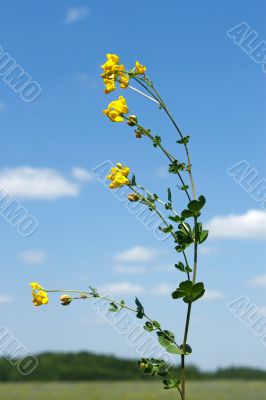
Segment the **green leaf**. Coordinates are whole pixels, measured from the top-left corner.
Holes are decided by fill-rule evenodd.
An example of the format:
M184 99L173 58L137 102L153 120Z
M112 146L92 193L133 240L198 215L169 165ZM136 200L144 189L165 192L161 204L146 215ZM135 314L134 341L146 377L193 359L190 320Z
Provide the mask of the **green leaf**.
M136 181L135 174L133 174L131 178L131 184L132 186L136 186Z
M173 230L173 226L171 225L166 226L168 227L159 227L159 228L162 232L167 233L171 232Z
M181 262L177 263L179 264L175 264L175 267L181 271L182 272L186 272L186 269L183 263Z
M194 216L194 212L190 211L192 210L184 209L181 213L181 215L182 219L186 219Z
M96 288L94 288L90 286L88 287L91 289L91 293L93 297L99 297L99 295Z
M179 286L180 290L182 290L183 291L185 295L190 295L192 293L192 289L193 285L192 281L189 280L181 282Z
M196 296L204 290L204 284L201 282L197 282L199 283L194 284L192 290L192 292L191 292L193 296Z
M190 136L186 136L181 139L176 142L179 144L187 144L189 142Z
M182 272L192 272L192 269L188 266L186 264L186 266L181 262L177 263L179 264L175 264L175 267L181 271Z
M162 347L166 347L165 348L172 344L172 341L168 339L164 333L165 332L157 332L158 341Z
M144 308L136 296L135 303L137 307L137 312L136 317L140 319L142 319L144 316Z
M180 383L180 380L178 380L171 378L172 379L167 379L163 380L164 385L164 389L168 390L169 389L173 389L179 387Z
M163 331L166 336L166 338L168 338L173 341L175 340L175 336L173 332L172 334L172 332L168 330L165 330Z
M200 209L200 208L199 204L197 200L193 200L189 202L188 205L188 209L194 213L194 212L198 212Z
M153 139L153 146L156 147L161 144L161 137L159 136L155 136Z
M144 326L144 329L149 332L153 332L154 328L152 323L150 322L146 322Z
M178 174L180 170L181 171L185 169L185 165L184 163L180 163L176 160L173 161L173 162L169 164L169 170L168 168L169 173Z
M157 332L158 342L159 340L160 345L167 349L168 347L172 345L175 340L175 337L173 333L167 330L163 331Z
M109 311L112 312L118 312L119 310L119 308L115 303L111 302L109 307Z
M194 295L192 301L193 302L194 302L201 298L201 296L202 298L205 292L205 289L203 289L198 295Z
M203 296L205 292L204 285L202 282L200 282L193 284L193 282L189 280L180 283L179 288L176 289L172 294L172 298L175 299L183 298L184 303L190 303L194 302Z
M199 235L199 241L200 245L202 243L207 239L209 232L208 230L202 230Z
M176 246L175 249L175 250L180 253L184 251L186 247L187 246L182 246L184 245L180 246Z
M183 185L179 188L184 191L190 188L189 187L188 185L187 185Z
M172 354L179 354L179 355L183 354L183 352L179 347L174 344L172 344L166 347L166 351Z
M178 289L176 289L172 294L172 298L175 299L183 298L184 296L184 292L182 290Z
M141 303L136 296L135 300L135 304L138 305L136 306L143 309L143 307Z
M155 320L153 321L152 322L155 328L160 329L160 327L161 327L159 322Z
M180 229L180 230L175 232L175 235L176 241L179 245L183 245L183 246L187 247L191 244L192 244L194 240L193 241L192 233L190 234L184 229Z
M169 203L172 203L172 199L171 190L170 188L167 189L168 193L168 199Z
M205 197L201 195L202 196L199 196L198 200L193 200L188 203L188 209L195 213L198 213L204 206L206 202L206 201Z
M171 221L176 222L182 222L183 220L180 216L176 215L171 215L168 217Z
M198 201L200 205L201 208L203 208L206 203L206 198L202 195L200 195L198 199Z
M186 355L192 354L192 349L190 345L186 344L185 349L185 351L183 353ZM181 345L180 348L183 352L183 345Z

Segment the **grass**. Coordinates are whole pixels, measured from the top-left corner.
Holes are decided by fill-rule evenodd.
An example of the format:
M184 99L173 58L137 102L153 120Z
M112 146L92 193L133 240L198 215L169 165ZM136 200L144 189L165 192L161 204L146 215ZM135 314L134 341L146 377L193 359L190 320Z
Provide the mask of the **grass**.
M177 399L177 392L172 390L168 391L162 389L161 385L153 382L124 382L120 383L116 382L72 383L27 383L23 384L19 383L4 383L0 385L0 400L74 400L166 400L173 400ZM266 383L261 381L207 381L205 382L190 382L188 385L188 400L261 400L265 400L266 387Z

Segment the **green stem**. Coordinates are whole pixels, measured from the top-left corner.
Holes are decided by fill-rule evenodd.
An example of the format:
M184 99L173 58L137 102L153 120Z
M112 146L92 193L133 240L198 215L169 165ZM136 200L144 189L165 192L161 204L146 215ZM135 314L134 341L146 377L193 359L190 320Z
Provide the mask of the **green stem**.
M150 90L142 81L146 83L145 79L133 77L146 91L152 95L155 100L159 102L161 107L166 113L177 131L181 139L184 139L184 136L181 131L179 127L172 116L166 105L158 92L151 81L149 86L153 89ZM188 170L191 183L193 198L196 199L196 193L195 184L192 172L192 167L188 147L186 143L184 143L185 151L187 156L188 164ZM154 94L152 91L153 90Z
M44 289L45 292L50 293L78 293L82 296L78 297L75 297L71 298L76 300L83 299L101 298L99 299L105 300L110 303L113 303L117 305L122 309L126 309L137 314L138 312L139 311L128 306L124 303L122 304L118 301L108 297L97 294L97 296L93 295L92 294L91 292L76 290L61 289L51 290ZM145 313L143 315L146 319L148 321L152 323L155 321L151 318ZM163 332L165 331L161 328L157 328L158 331ZM174 340L172 343L176 345L179 348L178 344Z
M156 212L157 214L166 226L166 227L170 227L170 226L162 215L158 210L155 205L155 204L150 203L147 198L140 193L136 190L135 191L134 187L129 184L128 186L129 186L132 191L140 197L140 200L144 202L147 206L148 207ZM171 230L170 233L173 237L175 241L176 239L176 238L173 232Z
M181 356L181 395L182 400L186 399L185 398L186 388L186 382L185 363L185 356L183 353ZM182 346L183 351L186 351L187 338L188 336L189 327L191 312L192 303L189 303L188 305L187 312L185 330L183 342L183 348Z
M148 130L138 123L135 123L135 127L136 125L154 144L154 140L156 138L151 134L149 130ZM156 145L159 147L166 156L171 163L175 161L177 161L178 162L174 156L172 156L160 143ZM186 186L184 181L179 171L177 171L177 174L182 184L182 186ZM190 202L191 198L189 193L186 188L185 190L184 190ZM130 121L130 118L123 114L122 115L126 120Z
M137 187L142 190L147 194L150 196L154 197L154 195L149 191L141 186L136 184L136 188ZM147 203L147 199L144 197L138 192L132 186L128 185L139 197L140 195L140 199L144 198L145 199L145 203L148 207ZM189 268L189 266L185 251L182 251L183 256L185 261L186 267ZM173 213L177 216L178 216L178 214L173 208L171 204L169 204L169 209L171 209ZM157 202L158 202L164 206L166 206L166 203L161 200L161 199L157 197ZM181 223L181 224L187 231L189 234L189 231L186 225L182 222ZM188 279L189 281L190 279L190 275L188 271L186 271L186 272ZM166 223L163 218L163 221L166 225ZM175 239L175 236L174 237Z
M198 234L197 223L197 219L195 216L194 221L195 236L194 249L194 259L193 276L192 281L194 285L196 283L197 271L198 246ZM185 400L186 386L185 364L185 355L181 355L181 384L182 400ZM183 349L184 352L186 347L187 341L189 328L191 315L192 303L188 303L186 322L182 349Z

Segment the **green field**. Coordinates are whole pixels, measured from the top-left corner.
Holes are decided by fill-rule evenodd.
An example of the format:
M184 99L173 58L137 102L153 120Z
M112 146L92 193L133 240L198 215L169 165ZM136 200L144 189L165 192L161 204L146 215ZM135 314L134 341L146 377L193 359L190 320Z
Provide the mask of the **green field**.
M177 399L176 391L164 391L160 384L134 381L136 382L108 383L103 383L99 382L91 383L9 383L0 385L0 400L88 400L172 400ZM208 381L204 382L188 382L188 400L266 400L266 383L261 381L253 381L249 382L239 381Z

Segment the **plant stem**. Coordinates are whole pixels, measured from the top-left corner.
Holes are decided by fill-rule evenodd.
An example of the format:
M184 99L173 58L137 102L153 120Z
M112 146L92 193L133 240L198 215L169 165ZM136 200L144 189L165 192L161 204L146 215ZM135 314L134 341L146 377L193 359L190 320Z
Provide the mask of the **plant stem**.
M135 126L137 126L154 144L154 141L155 137L151 134L149 130L145 128L141 125L139 123L135 122ZM159 143L157 145L162 151L166 156L171 163L178 160L173 156ZM179 171L177 171L177 174L182 184L182 186L186 186L184 181ZM186 188L185 190L184 190L190 202L191 198L189 193ZM122 114L125 119L129 121L130 120L126 115Z
M126 309L137 314L139 310L133 309L133 308L126 305L125 303L121 304L121 302L105 296L103 296L97 293L97 297L90 292L77 290L61 289L52 290L44 289L46 293L79 293L81 297L72 297L73 300L78 300L82 299L86 300L87 299L98 298L106 301L110 303L113 303L117 305L122 309ZM145 317L147 321L153 323L154 319L150 318L144 311L143 317ZM157 328L158 331L163 332L165 331L161 328ZM179 349L178 343L177 345L176 341L172 341L172 343L176 345Z
M185 356L183 353L181 356L181 388L182 400L186 399L185 398L186 381L185 366ZM190 303L188 304L186 321L185 330L183 344L183 346L182 348L185 352L186 348L187 340L188 335L189 327L191 312L192 303Z
M197 223L197 219L195 216L194 221L195 233L194 254L194 258L193 277L192 279L193 285L196 281L197 271L198 244L198 234ZM186 392L186 384L185 363L185 355L181 355L181 391L182 395L181 400L185 400ZM191 313L192 305L191 301L188 305L187 312L186 322L182 349L185 351L187 342Z
M160 95L154 86L152 82L151 81L149 85L152 89L152 90L143 83L144 82L146 83L145 79L133 77L148 93L152 95L153 99L153 101L159 102L160 106L165 112L168 116L178 133L181 139L184 139L184 136L181 131L167 107ZM193 198L196 199L196 193L195 184L191 169L192 168L189 151L188 152L188 147L186 143L184 143L185 151L187 156L188 164L188 170L191 183L192 192L193 194ZM153 89L154 93L152 91Z
M160 104L162 108L166 113L177 131L179 135L183 141L184 137L180 129L159 94L151 82L150 86L153 90L156 96L154 96L155 99L160 101ZM186 392L186 386L185 363L185 354L181 354L181 399L185 400ZM189 153L187 143L184 143L186 153L188 162L188 169L191 185L193 199L196 199L196 193L195 184L192 172L192 167ZM197 250L198 244L197 235L198 237L197 230L197 218L194 218L195 237L194 252L193 284L196 282L197 268ZM188 303L186 322L184 335L183 346L183 351L185 351L186 347L189 328L190 322L192 303ZM148 88L146 88L149 93L152 91ZM145 87L147 86L141 83ZM187 264L186 257L185 259Z

